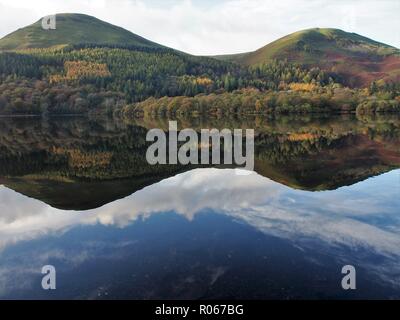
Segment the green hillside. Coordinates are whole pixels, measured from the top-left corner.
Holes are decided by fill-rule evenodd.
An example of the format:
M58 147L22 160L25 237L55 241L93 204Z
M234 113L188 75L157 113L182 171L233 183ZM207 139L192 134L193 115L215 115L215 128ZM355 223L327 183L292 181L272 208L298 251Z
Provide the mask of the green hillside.
M100 20L94 17L82 14L66 14L56 14L56 30L44 30L42 27L41 19L31 25L20 29L0 39L0 50L14 50L32 48L47 48L55 46L82 44L98 44L117 45L136 46L150 48L162 48L162 46L145 39L122 28Z
M342 76L346 83L351 86L364 86L368 85L373 81L382 79L387 80L393 80L397 82L400 80L400 50L390 46L370 39L354 33L350 33L337 29L328 29L316 28L299 31L279 39L253 52L235 55L220 56L216 58L223 60L236 62L247 66L268 63L275 59L281 60L286 59L290 62L297 63L308 66L317 66L324 70L334 72Z

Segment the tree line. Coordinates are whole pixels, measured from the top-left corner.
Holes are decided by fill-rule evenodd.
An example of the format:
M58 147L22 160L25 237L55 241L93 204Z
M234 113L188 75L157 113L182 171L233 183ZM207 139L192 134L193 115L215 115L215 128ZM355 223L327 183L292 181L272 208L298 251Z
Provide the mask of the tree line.
M123 110L130 114L136 114L139 109L154 109L155 99L159 99L156 113L163 113L165 109L178 109L182 112L214 112L222 109L239 112L246 110L250 112L290 112L295 109L304 112L325 110L334 104L334 109L355 110L359 107L359 112L397 111L400 92L399 84L374 82L365 94L359 90L348 91L340 86L341 80L337 75L315 68L308 68L281 60L250 67L246 67L206 57L191 56L168 48L140 48L128 46L102 46L86 44L53 49L31 49L15 52L0 52L0 114L84 113L98 112L111 114ZM342 95L350 97L349 101L335 98ZM183 106L174 107L179 102L183 102ZM338 100L344 103L340 106Z

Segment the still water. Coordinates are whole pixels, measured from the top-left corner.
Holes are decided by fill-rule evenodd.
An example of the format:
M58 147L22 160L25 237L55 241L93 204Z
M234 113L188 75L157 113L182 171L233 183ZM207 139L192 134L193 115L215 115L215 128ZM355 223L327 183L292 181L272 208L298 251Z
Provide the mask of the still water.
M129 123L114 120L79 118L27 119L0 119L0 298L7 299L222 299L316 299L400 298L400 119L395 117L373 118L337 117L332 118L282 117L278 119L182 119L179 128L255 128L255 172L249 173L237 168L217 168L174 166L149 166L145 159L147 129L168 127L167 121L162 119L144 119ZM52 264L57 270L57 290L46 291L41 288L41 267ZM357 289L345 291L341 287L343 265L353 265L357 272Z

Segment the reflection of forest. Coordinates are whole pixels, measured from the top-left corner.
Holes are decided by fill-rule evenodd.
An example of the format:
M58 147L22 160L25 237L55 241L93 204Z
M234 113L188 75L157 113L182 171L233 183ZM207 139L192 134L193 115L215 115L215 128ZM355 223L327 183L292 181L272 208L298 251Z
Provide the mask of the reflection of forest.
M53 206L68 209L90 209L128 195L139 189L192 167L167 166L150 166L146 161L145 156L148 144L145 139L148 128L168 128L168 119L140 119L130 123L106 119L72 118L64 117L48 120L21 118L0 118L0 183L19 192L46 202ZM255 169L259 174L294 188L309 190L326 190L352 184L368 177L400 167L400 121L398 117L357 118L350 116L316 118L309 117L247 118L239 120L234 118L178 119L178 128L254 128L256 132L255 145Z

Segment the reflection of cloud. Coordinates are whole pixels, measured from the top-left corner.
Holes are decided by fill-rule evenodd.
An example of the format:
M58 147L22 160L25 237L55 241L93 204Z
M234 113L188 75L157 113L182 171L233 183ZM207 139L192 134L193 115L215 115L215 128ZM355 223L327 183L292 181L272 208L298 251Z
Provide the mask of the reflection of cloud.
M197 169L165 180L142 190L127 198L113 202L97 209L81 212L75 212L59 210L40 202L21 195L4 187L0 187L0 246L19 241L32 239L43 235L59 233L81 224L94 224L113 225L124 227L139 216L146 216L159 212L174 211L191 219L198 212L208 209L242 219L260 229L271 229L270 232L285 234L316 236L332 243L363 244L390 252L396 252L400 239L397 234L359 220L391 213L390 199L395 199L388 186L385 193L386 197L380 200L381 192L378 199L373 197L375 190L352 192L351 188L342 188L336 191L312 193L292 190L254 173L243 176L234 174L237 170ZM363 184L357 184L354 189L361 189ZM374 179L388 179L382 176Z
M254 173L250 175L236 175L235 170L197 169L162 181L146 188L124 199L113 202L97 209L83 212L62 211L16 193L4 187L0 187L0 248L25 240L35 239L45 235L58 235L78 225L91 225L95 224L110 225L123 228L141 216L146 217L156 213L173 211L192 219L195 214L206 209L222 213L243 221L265 233L288 239L300 247L311 241L327 245L332 249L344 246L350 249L364 249L399 262L400 252L399 220L395 215L399 202L396 197L398 186L398 170L352 186L333 191L312 193L303 191L292 190Z

